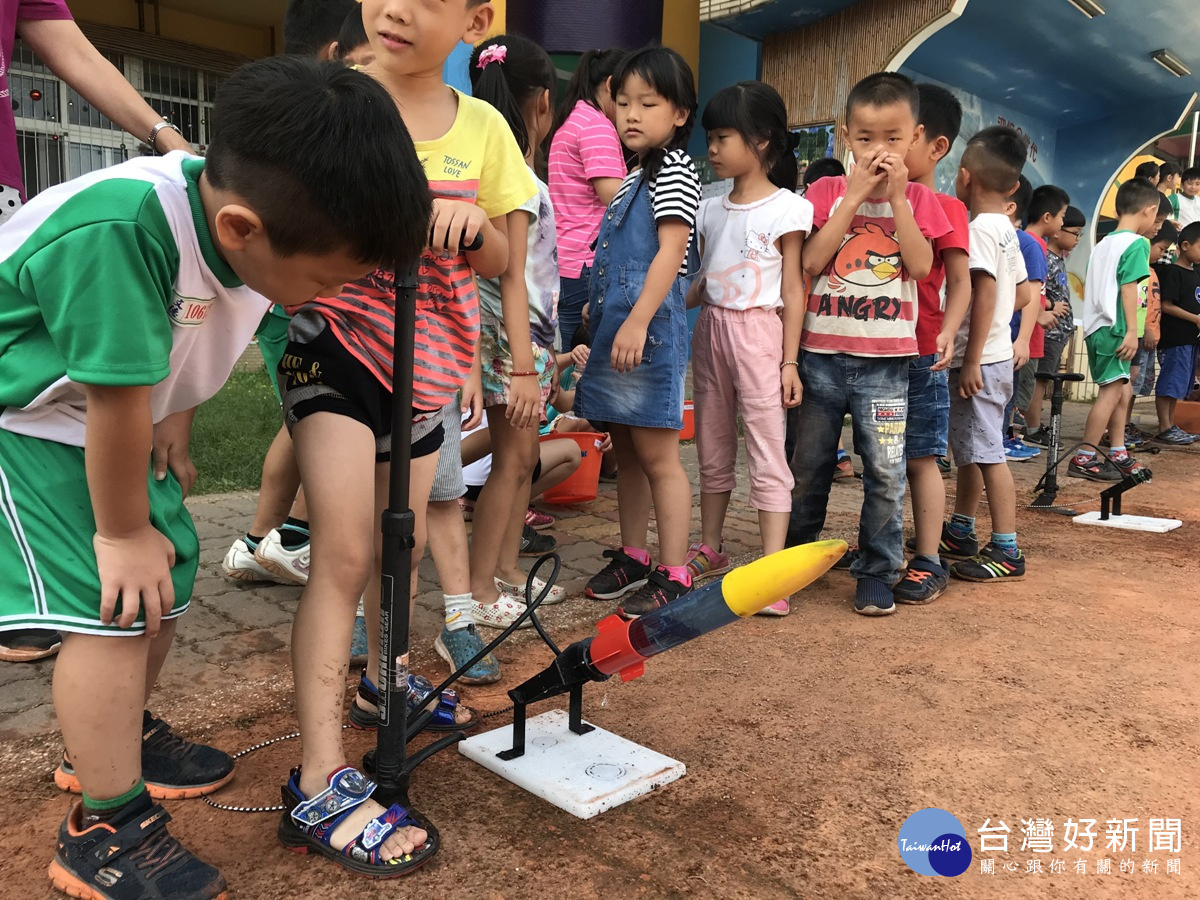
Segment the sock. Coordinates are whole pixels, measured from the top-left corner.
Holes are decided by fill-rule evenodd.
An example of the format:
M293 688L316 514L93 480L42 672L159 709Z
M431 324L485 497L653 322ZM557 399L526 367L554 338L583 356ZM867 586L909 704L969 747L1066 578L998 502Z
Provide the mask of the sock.
M1114 445L1110 447L1110 452L1109 454L1110 458L1114 460L1127 458L1129 455L1127 448L1123 445L1119 446Z
M632 559L644 566L648 566L650 562L650 556L647 550L625 546L621 548L623 553Z
M1004 551L1007 556L1014 557L1018 554L1017 536L1016 533L1000 533L992 532L991 543L995 546Z
M936 566L943 569L945 568L939 555L928 555L922 554L915 557L916 560L922 560L929 564Z
M668 575L669 579L687 588L691 588L692 584L691 576L686 565L682 566L664 566L658 567Z
M469 593L456 595L443 595L445 615L445 628L452 632L460 630L474 624L472 613L473 594Z
M97 800L84 793L82 814L83 824L85 828L100 822L108 822L127 815L136 815L149 810L152 806L152 802L146 789L144 781L140 779L136 785L120 796L107 800Z
M263 539L264 536L257 536L247 533L244 538L245 542L251 550L255 550Z
M289 517L279 531L281 544L285 549L292 550L299 549L310 541L309 525L307 521Z
M954 513L951 518L948 524L948 530L951 536L957 539L963 539L968 537L974 533L975 529L975 517Z
M840 462L843 460L850 458L848 452L844 448L838 450L837 455L837 461Z
M1095 451L1091 450L1081 449L1077 451L1075 458L1076 465L1083 465L1088 463L1095 459L1096 455Z

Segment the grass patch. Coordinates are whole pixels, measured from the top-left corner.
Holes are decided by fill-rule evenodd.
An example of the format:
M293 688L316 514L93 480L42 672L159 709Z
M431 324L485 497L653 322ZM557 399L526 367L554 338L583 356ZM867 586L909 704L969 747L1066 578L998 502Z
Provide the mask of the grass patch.
M257 490L260 484L263 459L282 422L279 405L265 370L258 368L248 371L235 371L221 390L198 410L194 424L190 454L198 470L198 479L192 491L193 495L244 490Z

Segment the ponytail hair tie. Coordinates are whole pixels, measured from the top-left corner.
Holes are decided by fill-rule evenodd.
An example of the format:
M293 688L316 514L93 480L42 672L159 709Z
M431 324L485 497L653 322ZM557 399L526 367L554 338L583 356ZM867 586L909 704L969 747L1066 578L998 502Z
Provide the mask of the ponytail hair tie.
M492 45L480 52L476 65L480 69L484 69L489 65L493 63L498 63L503 64L506 60L508 49L506 45Z

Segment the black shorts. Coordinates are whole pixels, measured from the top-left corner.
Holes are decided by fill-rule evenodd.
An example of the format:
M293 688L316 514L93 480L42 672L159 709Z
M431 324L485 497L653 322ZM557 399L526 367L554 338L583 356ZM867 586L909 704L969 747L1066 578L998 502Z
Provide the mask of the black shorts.
M347 417L366 425L375 437L376 462L388 462L391 456L392 414L392 393L355 357L337 339L327 327L306 343L289 339L278 368L286 424L290 432L301 419L321 411ZM444 439L441 411L413 410L411 458L415 459L437 453Z

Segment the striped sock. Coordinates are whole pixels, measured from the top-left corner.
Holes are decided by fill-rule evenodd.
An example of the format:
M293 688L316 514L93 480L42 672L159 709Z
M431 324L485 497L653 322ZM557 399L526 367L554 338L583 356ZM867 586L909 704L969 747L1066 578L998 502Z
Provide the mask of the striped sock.
M947 526L950 535L957 539L965 539L974 533L975 529L975 517L954 513L951 518Z
M1004 551L1007 556L1014 557L1018 554L1017 536L1016 533L1000 533L992 532L991 543L995 546Z

